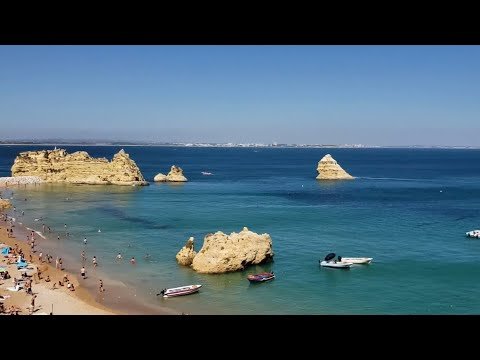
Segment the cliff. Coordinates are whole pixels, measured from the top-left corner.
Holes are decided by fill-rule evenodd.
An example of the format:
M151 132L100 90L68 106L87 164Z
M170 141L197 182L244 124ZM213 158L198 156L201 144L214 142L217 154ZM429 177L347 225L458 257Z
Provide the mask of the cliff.
M200 273L222 273L242 270L251 265L264 263L272 260L274 255L272 248L272 241L269 234L258 234L251 231L244 227L242 231L238 233L233 232L229 236L220 231L213 234L209 234L204 238L204 242L202 248L194 257L191 266L194 270Z
M347 173L333 158L330 154L327 154L319 161L317 169L318 175L315 179L322 180L328 180L349 179L354 179L354 177Z
M98 184L131 185L148 185L136 164L123 149L116 154L110 162L105 158L92 158L86 151L80 151L69 154L63 149L56 149L54 150L46 150L22 152L17 156L11 169L13 177L20 176L37 176L46 182L53 183Z

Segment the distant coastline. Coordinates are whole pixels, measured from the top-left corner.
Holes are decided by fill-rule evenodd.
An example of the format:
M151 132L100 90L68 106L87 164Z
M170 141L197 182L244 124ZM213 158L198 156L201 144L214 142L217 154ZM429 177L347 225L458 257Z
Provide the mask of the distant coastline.
M84 141L80 140L76 141L54 140L41 141L23 140L14 140L10 141L0 141L0 146L18 146L22 145L29 146L39 145L44 146L112 146L133 147L137 146L148 147L187 147L210 148L343 148L364 149L368 148L389 149L456 149L480 149L480 146L469 146L425 145L397 145L393 146L377 145L353 144L293 144L273 143L269 144L259 143L200 143L178 142L167 143L143 142L104 141Z

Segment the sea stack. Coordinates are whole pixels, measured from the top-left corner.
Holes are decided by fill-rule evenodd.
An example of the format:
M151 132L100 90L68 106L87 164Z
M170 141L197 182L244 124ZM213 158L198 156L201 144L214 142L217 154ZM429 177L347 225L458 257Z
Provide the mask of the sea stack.
M315 179L322 180L333 180L350 179L354 179L354 177L347 173L337 162L330 154L327 154L319 161L317 169L318 175Z
M183 170L179 167L175 165L174 164L171 168L170 172L168 173L166 177L166 181L173 182L185 182L188 180L187 179L183 174Z
M86 151L78 151L70 154L64 149L55 149L53 150L46 150L22 152L17 156L11 169L13 177L22 176L36 176L49 183L97 184L102 185L112 184L115 185L148 185L136 164L123 149L113 156L113 160L109 162L106 158L92 158Z
M192 264L193 260L196 255L196 253L194 250L194 238L190 237L187 241L186 245L177 253L176 258L177 261L180 265L189 266Z
M232 232L229 236L220 231L213 234L209 234L205 236L203 245L201 249L194 257L191 265L192 269L200 273L216 274L244 270L247 266L265 263L273 260L272 240L269 234L257 234L244 227L242 231L238 233Z
M154 177L154 182L163 182L167 181L167 176L165 174L159 173Z

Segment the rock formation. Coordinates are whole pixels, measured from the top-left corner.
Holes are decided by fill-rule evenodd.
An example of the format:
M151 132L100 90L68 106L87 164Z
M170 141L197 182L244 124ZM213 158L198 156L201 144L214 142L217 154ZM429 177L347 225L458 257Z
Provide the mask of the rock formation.
M221 231L205 236L202 248L194 257L191 266L196 271L200 273L222 273L242 270L251 265L264 263L273 260L272 240L268 234L258 234L251 231L244 227L242 231L238 233L233 232L228 236ZM179 254L184 250L182 249Z
M320 160L318 164L317 171L319 174L315 179L322 180L327 180L348 179L354 179L354 177L347 173L333 158L329 153Z
M189 266L192 264L193 260L196 255L196 253L194 250L194 238L190 237L187 241L186 245L177 253L176 258L177 261L180 265Z
M46 182L54 183L58 182L63 183L90 184L139 185L148 185L136 164L123 149L113 156L113 160L109 162L106 158L92 158L86 151L80 151L69 154L63 149L57 149L53 150L46 150L22 152L17 156L11 169L13 177L20 176L37 176Z
M183 171L181 168L174 165L171 168L170 172L168 173L166 177L166 181L175 182L186 182L187 180L187 178L183 175Z
M11 204L9 200L5 199L0 199L0 211L6 209L10 208L11 206Z
M165 174L159 173L154 177L154 181L157 182L163 182L167 181L167 176Z

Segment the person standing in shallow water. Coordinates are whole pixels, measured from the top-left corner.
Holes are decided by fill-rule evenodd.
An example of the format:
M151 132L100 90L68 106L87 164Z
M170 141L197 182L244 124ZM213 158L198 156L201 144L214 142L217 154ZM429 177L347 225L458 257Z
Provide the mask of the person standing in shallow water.
M96 256L93 256L92 262L94 267L96 267L98 265L97 262Z
M130 262L133 266L136 262L135 257L132 257L130 261Z
M81 271L81 276L84 280L86 277L86 271L84 266L82 266Z
M99 283L99 292L101 293L105 292L105 289L103 285L103 282L100 278Z

